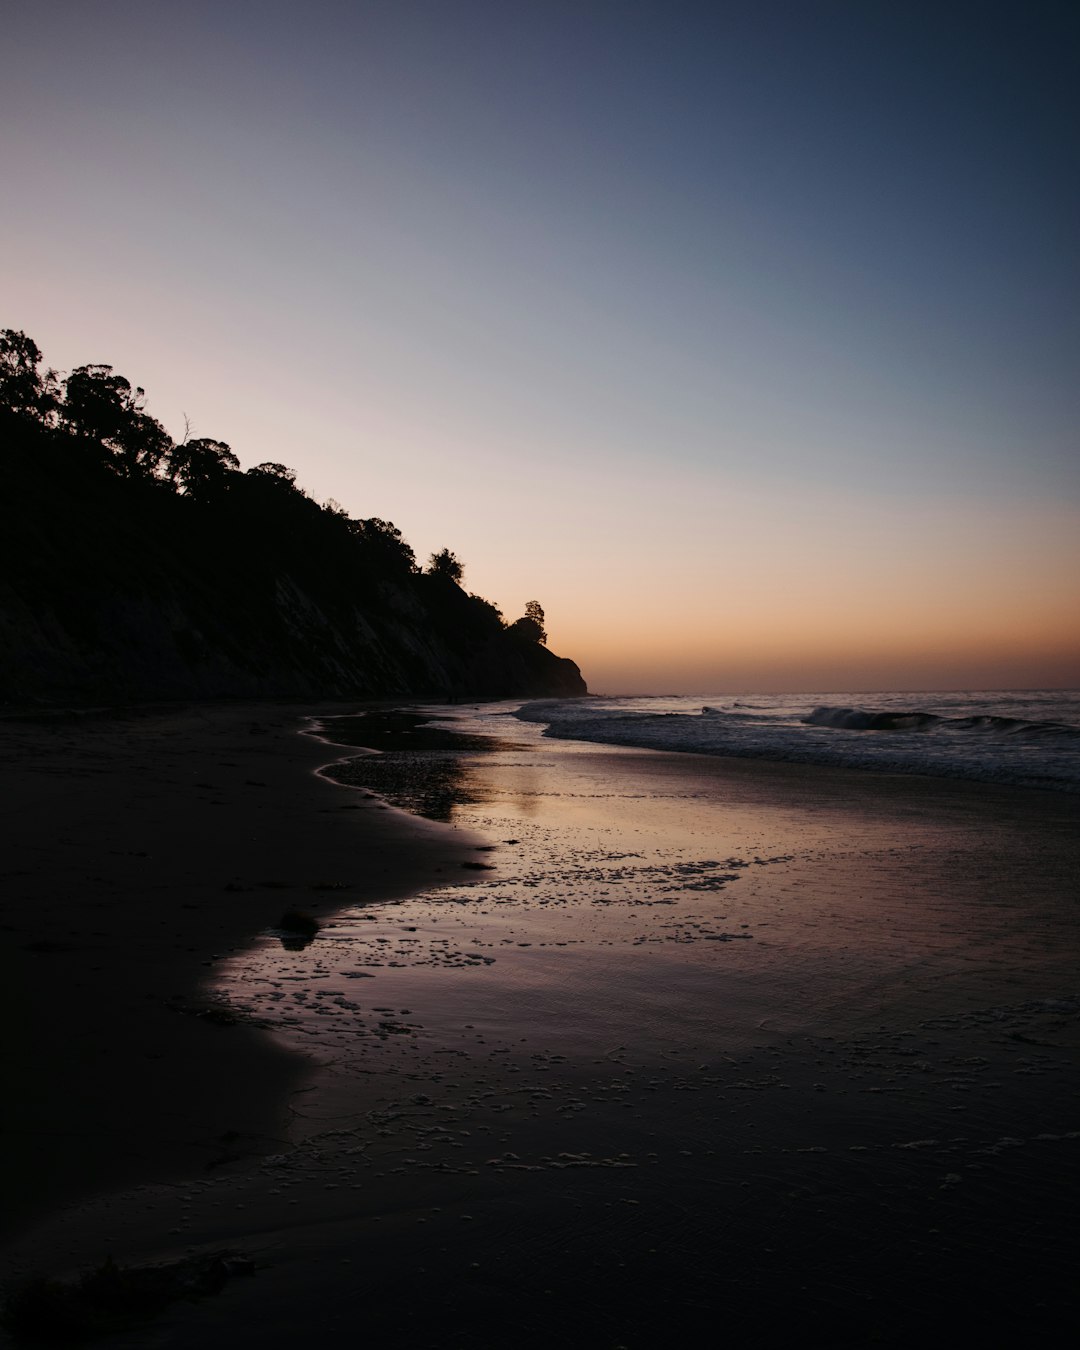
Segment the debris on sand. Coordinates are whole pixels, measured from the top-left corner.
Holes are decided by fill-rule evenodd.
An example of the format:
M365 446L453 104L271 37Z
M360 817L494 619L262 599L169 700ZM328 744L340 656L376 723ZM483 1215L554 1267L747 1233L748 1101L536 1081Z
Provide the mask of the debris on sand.
M309 913L296 909L288 909L281 917L273 930L285 949L291 951L301 951L312 943L321 929L320 923Z
M293 934L314 937L320 929L320 924L314 917L306 912L295 909L289 909L281 917L276 925L279 930Z

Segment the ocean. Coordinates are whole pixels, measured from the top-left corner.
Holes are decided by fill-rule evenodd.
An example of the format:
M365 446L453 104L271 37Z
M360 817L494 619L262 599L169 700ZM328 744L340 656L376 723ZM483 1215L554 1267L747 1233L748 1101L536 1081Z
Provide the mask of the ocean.
M634 697L590 697L578 700L545 700L526 703L513 714L521 721L542 726L547 737L678 752L806 763L984 781L1072 792L1080 792L1080 691L1015 690L995 691L701 695Z

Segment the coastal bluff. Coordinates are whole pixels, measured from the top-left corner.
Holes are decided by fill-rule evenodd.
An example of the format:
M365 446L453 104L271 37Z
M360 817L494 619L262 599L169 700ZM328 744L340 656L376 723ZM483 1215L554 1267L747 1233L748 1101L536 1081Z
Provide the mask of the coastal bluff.
M1 409L0 450L6 481L0 512L0 701L11 703L358 697L486 698L583 695L588 691L576 664L549 651L522 620L508 625L494 605L461 589L460 567L420 569L396 527L379 519L351 520L336 505L319 506L296 486L291 472L278 464L238 473L219 453L209 475L132 471L106 443L71 428Z

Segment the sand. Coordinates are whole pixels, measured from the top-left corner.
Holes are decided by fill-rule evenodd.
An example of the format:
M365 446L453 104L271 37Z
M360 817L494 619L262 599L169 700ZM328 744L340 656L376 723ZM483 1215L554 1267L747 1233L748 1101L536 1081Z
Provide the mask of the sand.
M332 756L323 744L301 735L308 709L246 706L151 709L5 719L1 725L6 822L2 939L6 1098L2 1129L9 1154L20 1159L7 1178L4 1220L8 1227L53 1201L108 1184L197 1170L225 1155L257 1150L279 1135L287 1087L306 1070L302 1060L246 1026L223 1026L203 985L215 962L296 907L318 915L343 896L365 899L403 895L473 853L462 833L415 822L358 794L341 792L313 773Z
M366 757L332 784L311 770L345 753L297 735L305 708L175 710L6 724L20 793L3 931L18 1092L5 1120L24 1222L12 1231L7 1268L62 1273L103 1260L144 1261L231 1246L261 1268L212 1299L181 1307L123 1342L143 1346L283 1346L308 1337L414 1345L650 1346L697 1333L768 1344L813 1331L835 1343L907 1343L930 1327L1004 1344L1049 1331L1073 1310L1080 1130L1076 802L1055 794L538 741L534 728L510 728L497 753ZM288 952L269 928L288 905L317 912L325 926L311 946ZM452 827L385 809L373 789L454 818ZM381 748L418 743L407 725L390 725Z

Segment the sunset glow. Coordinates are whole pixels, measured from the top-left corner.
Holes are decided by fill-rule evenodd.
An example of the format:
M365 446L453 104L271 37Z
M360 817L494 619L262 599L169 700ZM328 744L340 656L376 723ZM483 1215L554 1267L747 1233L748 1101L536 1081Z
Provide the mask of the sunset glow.
M187 414L197 434L229 442L243 465L283 461L315 499L396 522L420 557L449 546L466 562L465 584L515 618L534 597L545 607L552 649L577 660L592 690L611 692L1073 686L1080 681L1080 497L1077 470L1076 293L1075 83L1069 76L1073 22L1062 7L948 6L676 5L336 4L239 6L60 3L9 14L0 62L7 210L0 323L30 333L57 369L105 361L147 389L150 410L178 437Z

